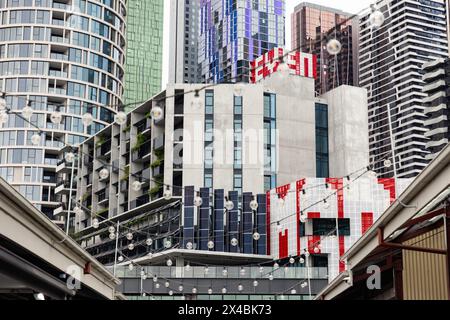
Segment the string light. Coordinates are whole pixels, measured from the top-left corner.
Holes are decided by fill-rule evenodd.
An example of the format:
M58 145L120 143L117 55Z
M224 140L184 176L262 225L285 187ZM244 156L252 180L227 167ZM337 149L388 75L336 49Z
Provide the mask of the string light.
M291 265L295 263L295 260L292 256L289 260L289 262Z
M167 266L171 267L173 263L171 259L169 259L171 258L167 259L166 264Z
M91 113L86 113L82 116L82 120L83 124L87 127L90 126L93 122L93 117Z
M24 107L22 111L22 115L25 119L30 120L34 112L32 108L28 105Z
M131 244L128 244L128 249L129 251L133 251L135 247L133 243L129 243Z
M169 240L166 240L165 244L165 248L171 248L172 244L173 243Z
M228 274L227 268L225 267L224 266L222 273L222 274L225 278Z
M41 140L41 136L38 134L33 134L31 138L31 142L34 146L38 146L40 144Z
M259 205L258 204L257 200L255 199L253 199L250 203L250 208L254 211L256 211L257 210Z
M279 265L276 261L273 266L274 269L278 269L279 267Z
M171 290L170 289L168 293L170 297L171 296L173 295L173 291Z
M123 256L119 256L118 259L119 262L122 262L124 260Z
M372 12L371 13L369 17L369 24L374 28L379 28L384 24L385 18L384 14L383 14L375 4L372 4L371 7Z
M108 229L109 233L114 233L115 231L115 227L114 226L110 226Z
M132 183L132 189L137 192L138 190L139 192L142 188L142 183L140 181L136 181Z
M184 289L183 285L179 285L178 290L180 292L182 292Z
M240 292L244 291L242 290L244 289L242 284L239 284L238 287L238 291Z
M193 287L195 288L192 288L192 292L193 294L197 294L197 288Z
M170 285L169 281L166 281L165 283L165 287L168 288Z
M260 240L261 236L258 232L255 232L253 235L253 239L256 241Z
M210 267L206 266L205 265L204 272L205 275L209 273L209 268Z
M212 288L209 288L207 292L208 292L209 295L212 295L213 291Z
M94 229L98 229L99 225L99 220L96 218L95 217L92 221L92 226Z
M113 232L109 234L109 238L112 240L114 240L116 236L114 232Z
M253 281L253 286L256 287L259 285L259 282L256 280Z
M191 269L191 267L189 263L187 263L185 267L185 271L189 272Z
M272 273L268 275L270 276L267 278L271 281L275 280L274 279L274 277Z
M158 283L156 283L155 286L156 289L159 289L160 288L160 284Z
M215 245L213 241L209 241L207 245L208 247L208 249L212 250L213 249Z
M304 258L300 257L299 262L300 264L304 264L305 262Z
M166 188L163 194L163 198L166 200L170 200L172 197L172 193L169 187L166 187Z
M121 111L122 112L118 112L114 117L116 123L120 125L124 125L126 123L127 119L127 115L125 113Z
M155 121L160 121L163 117L164 112L162 108L159 106L155 106L151 108L150 114L151 118Z
M301 287L302 288L306 288L308 285L309 284L305 281L306 282L302 282Z
M265 272L264 271L264 267L262 266L260 266L259 271L261 273Z
M193 249L193 243L191 242L187 242L186 247L186 249L191 250Z
M109 170L105 168L104 168L100 170L99 175L100 179L103 180L107 179L109 176Z
M194 94L194 98L192 102L192 106L195 108L201 108L202 104L200 94L200 90L196 89Z
M153 277L153 282L156 283L157 283L158 279L158 278L155 274Z
M227 292L227 291L226 287L223 287L221 291L223 293L221 294L226 294Z
M127 241L128 239L130 242L133 238L133 234L130 232L126 234Z
M197 195L194 199L194 204L196 207L200 207L203 203L203 201L201 197L200 198L199 193L197 193Z
M74 153L72 152L67 152L65 155L65 161L68 163L72 163L74 161L75 157Z
M153 240L151 238L147 238L149 239L146 239L146 244L147 246L151 246L153 244Z
M62 116L61 112L57 111L53 111L50 116L50 120L53 124L58 125L62 122Z
M238 240L236 238L232 238L231 243L232 246L235 247L238 245Z
M134 267L133 263L131 263L128 265L128 269L131 271L133 271Z
M341 52L342 48L342 44L336 39L332 39L327 43L326 48L327 50L330 55L337 55Z
M300 222L304 224L304 222L305 224L307 220L307 216L303 214L300 216Z
M240 275L243 276L245 275L246 271L244 267L241 267L240 271Z
M390 168L392 167L392 161L388 159L384 161L384 167L389 169Z

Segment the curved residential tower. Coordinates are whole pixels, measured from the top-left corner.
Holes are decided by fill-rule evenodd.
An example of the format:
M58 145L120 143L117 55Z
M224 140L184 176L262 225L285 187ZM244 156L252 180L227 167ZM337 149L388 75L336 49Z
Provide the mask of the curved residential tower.
M0 124L0 175L31 201L45 214L52 218L54 209L60 205L60 194L56 194L58 154L64 142L70 144L77 144L102 129L113 120L116 108L122 101L124 68L125 30L125 0L0 0L0 91L5 93L6 104L11 110L7 123ZM44 131L38 145L31 144L31 137L37 132L35 128L17 116L28 103L34 111L30 121ZM60 124L53 123L50 116L55 110L61 112L62 120ZM88 126L83 125L82 116L90 112L95 120Z

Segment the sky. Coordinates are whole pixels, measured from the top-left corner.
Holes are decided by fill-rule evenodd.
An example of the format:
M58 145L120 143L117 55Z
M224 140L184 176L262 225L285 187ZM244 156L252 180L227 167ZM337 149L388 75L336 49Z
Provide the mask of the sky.
M309 0L307 2L339 9L346 12L352 13L356 13L370 6L376 0ZM163 72L162 85L164 89L167 83L168 73L168 57L169 45L170 13L169 15L170 9L169 0L165 0L164 15L164 33L163 37L164 41L163 48ZM291 29L290 31L291 21L290 16L293 11L295 6L306 1L298 0L286 0L286 48L290 49L291 37Z

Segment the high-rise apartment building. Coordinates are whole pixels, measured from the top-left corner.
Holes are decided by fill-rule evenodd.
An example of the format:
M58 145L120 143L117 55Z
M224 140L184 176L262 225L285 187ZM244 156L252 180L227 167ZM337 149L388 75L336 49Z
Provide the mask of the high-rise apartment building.
M375 28L370 25L368 14L360 18L359 61L359 84L368 90L369 98L369 118L370 152L375 161L383 158L390 153L395 157L395 167L379 163L375 169L382 177L391 177L395 174L399 177L413 177L420 173L427 164L427 148L425 106L423 100L427 95L421 91L424 85L422 78L424 73L423 64L432 60L448 57L448 47L446 17L446 0L427 2L416 0L400 1L384 0L377 3L386 20L380 28Z
M200 72L199 68L198 53L199 24L200 14L200 0L170 0L170 41L169 64L169 83L199 83L199 76Z
M425 84L422 91L428 95L424 99L424 103L426 107L425 112L427 118L425 124L429 131L424 134L429 140L426 145L428 153L427 158L433 159L448 145L450 138L450 93L448 89L450 85L450 59L440 59L424 64L424 69L426 73L423 77Z
M5 93L6 105L10 110L7 122L0 125L0 175L23 194L45 214L52 218L54 209L60 201L59 196L54 195L58 180L56 172L60 150L64 143L74 145L82 142L88 137L101 130L113 120L117 105L122 103L125 50L125 1L45 0L0 0L0 90ZM39 143L35 146L30 139L38 130L18 116L28 103L34 111L30 121L43 132ZM82 117L86 112L93 115L93 123L88 126L83 126ZM58 110L62 116L61 122L52 121L51 114Z
M249 67L250 62L275 47L285 47L285 0L254 1L240 0L201 0L200 15L199 57L201 82L211 83L234 82L248 82Z
M318 57L316 91L321 94L326 92L341 85L357 85L357 74L358 66L357 62L358 26L357 20L351 18L351 14L340 10L305 2L296 6L292 14L291 25L292 49L314 54ZM341 52L337 55L330 55L326 48L328 42L332 39L338 39L342 46Z
M161 90L162 71L163 37L164 0L127 0L126 23L127 27L126 36L127 45L126 52L125 77L124 92L124 103L129 104L145 101ZM132 105L127 109L131 109L137 105Z

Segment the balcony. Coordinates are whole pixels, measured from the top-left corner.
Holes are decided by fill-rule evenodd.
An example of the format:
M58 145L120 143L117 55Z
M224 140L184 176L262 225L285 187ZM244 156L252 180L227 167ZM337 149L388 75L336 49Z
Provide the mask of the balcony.
M61 180L57 182L55 190L55 194L69 194L71 189L70 186L70 181L65 180ZM76 180L74 179L72 186L73 187L73 191L75 191L77 186Z
M133 151L132 156L132 161L135 162L144 162L149 159L151 152L151 142L149 141L147 141L136 149L136 150Z
M97 195L98 200L98 204L105 204L109 199L109 188L108 188L101 190Z
M76 160L72 163L68 163L64 158L57 163L56 173L71 173L72 169L72 166L75 170L78 166L78 162Z
M124 180L120 181L120 192L122 192L127 193L129 189L129 181L127 180Z
M60 53L56 53L52 52L51 54L50 52L50 59L63 61L67 61L68 60L68 56L64 54Z
M145 194L137 198L135 199L137 200L131 201L130 205L130 209L138 208L139 207L149 203L150 201L150 196L149 194Z
M112 163L112 172L116 174L119 174L120 173L119 160L114 160Z
M98 158L106 158L111 152L111 140L107 140L109 141L105 142L100 145L96 147L96 154Z
M145 118L136 124L138 134L143 134L147 132L151 129L151 123L152 123L150 118Z
M67 77L67 72L65 72L58 70L49 70L48 76L49 75L51 77L55 77L62 78L66 79Z
M54 217L65 216L67 215L67 208L65 204L61 203L60 206L59 206L53 211L53 215Z
M161 164L160 165L153 168L152 170L153 174L152 176L155 177L162 176L164 173L164 166L165 165Z

